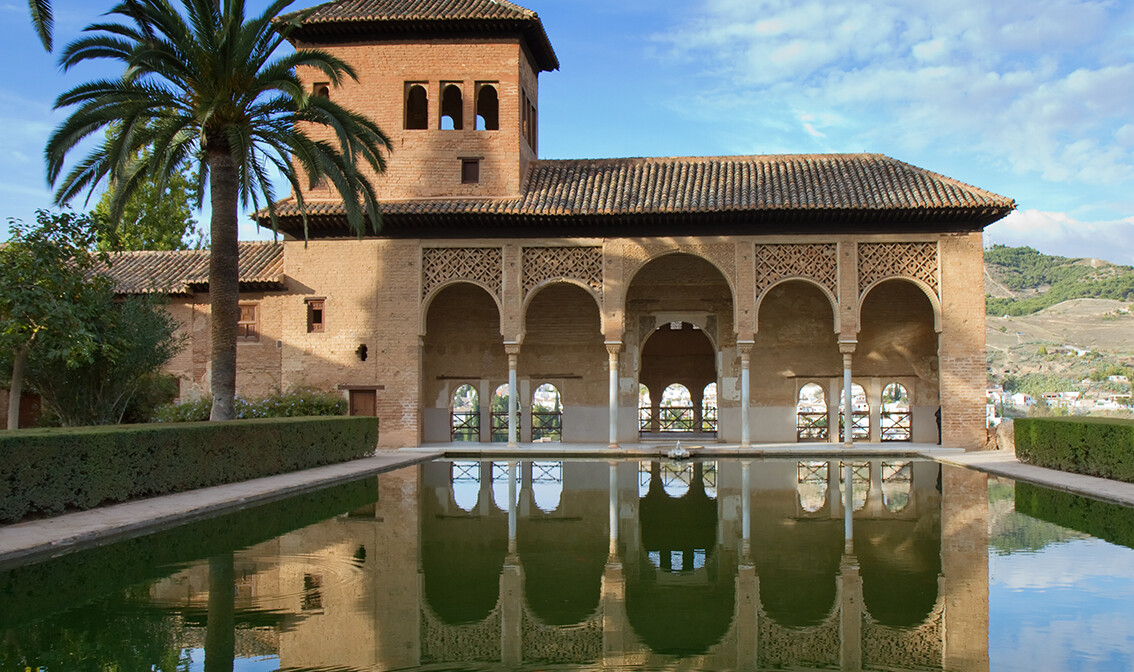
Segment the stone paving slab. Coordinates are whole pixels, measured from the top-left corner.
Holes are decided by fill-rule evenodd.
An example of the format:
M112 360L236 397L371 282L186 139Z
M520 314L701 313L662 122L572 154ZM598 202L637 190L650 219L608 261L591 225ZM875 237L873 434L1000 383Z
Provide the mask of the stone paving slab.
M964 454L962 449L948 448L933 444L897 443L855 443L851 449L841 444L811 443L756 444L742 448L737 444L706 443L694 441L682 441L680 446L689 453L689 458L713 457L768 458L803 456L814 459L825 457L837 458L856 457L868 458L881 457L897 457L933 459L938 455ZM402 448L399 452L425 451L442 453L445 457L458 459L510 457L523 459L533 457L554 459L575 457L597 459L622 459L667 457L676 446L673 440L624 444L614 448L600 444L545 443L522 443L510 448L506 444L462 443L431 444L413 448Z
M30 561L44 560L78 550L149 533L161 528L231 512L256 504L262 504L364 477L431 460L441 455L437 452L402 453L387 452L368 458L296 472L118 504L0 527L0 568Z
M1013 451L979 451L940 456L936 458L940 462L965 467L1000 476L1026 481L1054 489L1126 506L1134 506L1134 483L1113 480L1061 471L1024 463L1018 460Z

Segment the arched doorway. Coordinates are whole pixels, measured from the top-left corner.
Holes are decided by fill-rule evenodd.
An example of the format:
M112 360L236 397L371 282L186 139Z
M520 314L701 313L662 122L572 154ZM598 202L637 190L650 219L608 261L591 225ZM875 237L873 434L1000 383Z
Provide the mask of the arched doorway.
M650 407L638 403L636 413L641 438L678 438L696 435L707 438L738 439L740 433L739 396L719 387L722 381L739 379L739 355L736 349L733 292L724 275L709 260L687 253L671 253L654 258L634 274L627 289L625 303L625 356L621 358L622 377L633 376L648 389ZM660 410L664 389L678 383L688 390L689 414L665 429ZM705 392L717 392L717 401L706 415ZM630 395L624 394L618 405L629 410L632 402Z
M558 389L550 383L545 383L537 387L533 395L531 408L532 442L562 442L562 400Z
M828 412L825 393L823 387L816 383L807 383L801 387L796 404L796 435L797 441L825 441L829 439Z

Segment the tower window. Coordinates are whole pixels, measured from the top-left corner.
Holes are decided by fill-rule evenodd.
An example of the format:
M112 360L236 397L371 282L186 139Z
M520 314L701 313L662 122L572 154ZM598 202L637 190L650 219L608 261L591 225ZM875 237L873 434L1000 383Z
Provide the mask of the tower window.
M315 97L330 98L330 93L329 82L320 82L313 85L313 94Z
M325 328L325 299L309 299L306 301L307 307L307 329L308 333L323 333Z
M499 102L497 90L494 83L479 83L476 90L476 130L499 130Z
M259 342L258 314L258 303L241 303L239 306L239 318L237 326L237 340L247 342Z
M479 183L479 159L461 159L461 178L462 184L475 184Z
M442 83L441 116L440 126L442 130L463 130L463 100L461 88L456 83Z
M407 83L405 93L405 110L404 127L408 130L422 130L428 128L428 103L426 87L420 83Z

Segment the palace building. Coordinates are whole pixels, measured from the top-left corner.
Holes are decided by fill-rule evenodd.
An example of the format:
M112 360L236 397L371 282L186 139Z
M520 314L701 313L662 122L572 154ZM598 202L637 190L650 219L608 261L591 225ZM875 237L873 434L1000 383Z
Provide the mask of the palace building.
M560 67L538 15L504 0L341 0L318 6L291 37L296 46L324 48L356 67L358 80L333 88L313 72L300 73L307 87L373 118L393 140L386 173L372 176L383 203L379 232L359 237L348 230L342 204L325 184L310 184L308 240L293 198L279 203L282 243L242 243L238 391L246 397L304 386L342 391L353 411L381 417L381 446L394 447L453 441L633 443L643 439L686 436L728 444L842 440L937 442L939 429L944 445L976 449L985 443L985 346L982 229L1016 207L1009 199L879 154L858 154L543 160L538 157L539 75ZM162 292L191 343L167 368L180 379L182 399L207 394L209 377L207 252L134 252L122 254L111 270L122 292ZM840 405L850 408L851 437L840 436Z

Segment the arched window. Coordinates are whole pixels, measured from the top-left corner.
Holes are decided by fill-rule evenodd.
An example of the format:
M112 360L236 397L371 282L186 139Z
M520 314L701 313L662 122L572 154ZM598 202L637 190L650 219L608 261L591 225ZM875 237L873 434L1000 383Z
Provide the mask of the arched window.
M532 423L532 442L562 442L562 410L560 393L554 385L546 383L537 388L533 396L531 409Z
M797 466L797 491L800 507L807 512L816 512L823 508L826 503L828 488L829 467L827 461L798 461Z
M313 85L313 94L315 97L328 98L330 97L330 92L329 83L325 82L320 82Z
M463 102L462 91L456 83L442 84L441 113L440 129L445 130L463 130Z
M659 412L660 425L659 430L663 432L692 432L696 430L696 426L692 401L689 391L684 385L675 383L666 387L662 395Z
M454 461L451 465L451 484L453 499L458 508L467 512L473 510L477 505L480 491L481 473L480 463L475 461Z
M455 391L452 399L451 416L451 440L480 442L480 421L479 396L473 385L463 384Z
M509 384L501 384L495 391L493 396L491 414L491 442L506 442L508 438L508 422ZM517 433L520 426L520 410L518 406L517 411Z
M427 91L424 85L416 83L406 85L404 128L408 130L423 130L428 128L428 106Z
M496 85L485 83L478 85L476 93L476 130L499 130L499 100Z
M910 401L906 388L897 382L887 385L884 389L882 395L881 430L881 441L912 441L912 431Z
M902 462L881 462L881 486L883 502L887 510L895 513L904 509L909 504L912 484L912 462L906 461Z
M851 386L852 394L852 440L869 440L870 435L869 418L869 406L864 388L856 383ZM840 411L839 422L840 440L845 440L844 429L844 416L845 412L843 398L840 393Z
M715 382L704 386L701 407L702 415L700 432L716 433L718 427L717 386Z
M806 383L800 390L797 402L797 441L822 441L829 439L828 414L827 405L823 388L815 383Z

